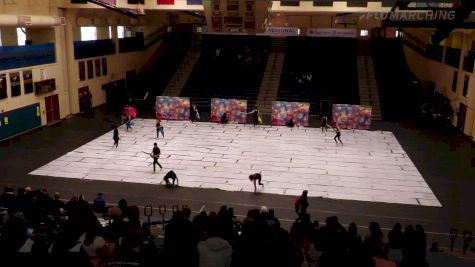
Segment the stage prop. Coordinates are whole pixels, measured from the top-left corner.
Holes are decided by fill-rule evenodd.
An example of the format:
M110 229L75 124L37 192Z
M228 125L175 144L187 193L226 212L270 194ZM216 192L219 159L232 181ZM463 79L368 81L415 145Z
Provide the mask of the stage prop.
M228 119L228 123L238 123L245 124L247 116L246 114L247 110L247 100L229 99L223 99L211 98L211 121L216 122L220 122L223 114L226 113Z
M332 119L332 126L338 125L342 129L363 129L367 130L371 128L371 115L372 109L370 106L366 106L343 104L333 104Z
M273 101L272 112L272 116L271 125L278 125L282 126L286 125L286 122L292 119L296 125L303 126L308 126L309 118L309 112L310 104L303 102L291 102L277 101Z
M131 106L125 106L123 110L123 114L125 114L127 116L131 115L129 116L132 118L136 118L138 115L137 109Z
M171 120L188 120L190 115L190 99L186 97L182 98L182 97L156 96L156 118Z

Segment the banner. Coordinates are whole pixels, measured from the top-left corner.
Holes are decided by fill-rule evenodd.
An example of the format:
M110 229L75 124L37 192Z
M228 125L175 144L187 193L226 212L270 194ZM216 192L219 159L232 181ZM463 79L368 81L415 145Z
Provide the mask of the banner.
M341 129L371 129L371 115L372 109L370 106L366 106L343 104L333 104L332 121L333 122L332 126L338 125Z
M265 35L276 36L299 36L300 33L300 29L298 28L286 27L267 27Z
M157 4L160 5L174 5L174 0L157 0Z
M223 99L211 98L211 121L216 122L220 122L222 117L225 112L229 123L240 123L245 124L247 116L246 112L247 112L247 100L229 99Z
M309 120L309 112L310 104L302 102L291 102L277 101L273 101L271 121L271 125L286 125L286 122L292 119L296 125L304 126L308 126Z
M307 36L314 37L331 37L350 38L357 38L357 30L355 29L343 28L308 28L307 31Z
M202 5L202 0L187 0L187 5Z
M190 112L190 99L186 97L184 98L178 97L160 96L156 96L156 118L174 120L188 120Z

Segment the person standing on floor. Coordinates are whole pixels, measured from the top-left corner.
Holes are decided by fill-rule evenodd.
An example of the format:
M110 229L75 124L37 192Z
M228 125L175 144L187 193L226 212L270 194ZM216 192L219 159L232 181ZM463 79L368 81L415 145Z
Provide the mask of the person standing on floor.
M337 138L339 142L343 145L343 144L340 138L341 134L339 127L337 125L333 128L336 134L334 138L334 139L336 143L337 144L338 144L337 140Z
M164 139L164 128L162 124L161 125L161 120L158 118L157 117L156 128L157 140L159 137L159 133L161 133Z
M154 173L156 170L155 165L157 164L160 168L161 169L162 169L162 165L158 162L158 158L159 158L161 152L158 146L157 147L157 143L154 143L154 146L151 155L153 158L153 165Z
M309 205L307 196L308 192L307 190L304 190L301 195L301 196L298 197L295 202L295 210L300 219L304 218L307 213L307 209Z
M328 120L326 116L322 116L321 121L321 126L322 132L323 132L324 128L326 132L328 127L327 123L327 119Z
M126 129L128 132L129 128L132 130L131 126L133 125L132 119L130 115L127 116Z
M198 111L195 105L192 105L190 109L190 119L192 123L196 121L197 120L199 115L198 116Z
M255 128L256 126L259 122L259 111L257 106L254 106L254 109L250 112L246 114L252 114L253 118L253 124Z
M114 142L113 147L115 146L116 148L118 147L118 143L120 138L119 137L119 132L117 127L115 127L113 131L113 138Z

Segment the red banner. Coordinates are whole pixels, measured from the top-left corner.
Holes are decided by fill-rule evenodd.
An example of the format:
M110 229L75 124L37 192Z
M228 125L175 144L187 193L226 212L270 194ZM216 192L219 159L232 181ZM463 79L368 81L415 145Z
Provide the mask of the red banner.
M174 0L157 0L157 4L160 5L174 5Z

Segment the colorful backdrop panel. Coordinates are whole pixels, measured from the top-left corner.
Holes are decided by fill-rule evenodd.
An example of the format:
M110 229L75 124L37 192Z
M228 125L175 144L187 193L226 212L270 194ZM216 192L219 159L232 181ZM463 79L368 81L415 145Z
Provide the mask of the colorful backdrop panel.
M292 119L296 125L304 126L308 126L309 116L309 112L310 104L303 102L294 102L274 101L272 108L272 122L271 120L272 125L286 125L286 122Z
M240 123L245 124L247 116L246 114L247 110L247 100L229 99L223 99L211 98L211 121L216 122L220 122L222 115L226 112L228 119L229 123Z
M157 96L156 101L156 117L161 119L180 120L188 120L190 112L190 99L185 97L186 98L177 97L161 96Z
M372 109L370 106L366 106L343 104L333 104L332 119L333 125L337 124L340 128L345 129L371 129L371 115Z

